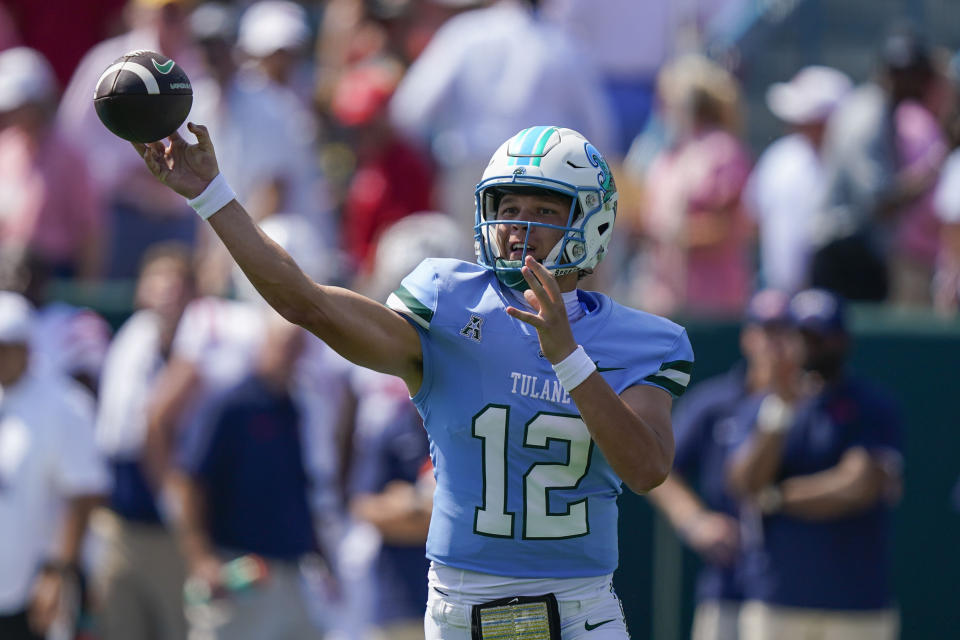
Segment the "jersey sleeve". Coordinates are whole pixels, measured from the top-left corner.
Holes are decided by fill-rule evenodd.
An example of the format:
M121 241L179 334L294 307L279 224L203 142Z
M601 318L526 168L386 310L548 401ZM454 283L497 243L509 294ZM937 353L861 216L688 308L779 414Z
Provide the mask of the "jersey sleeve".
M686 389L690 381L694 358L693 351L685 328L678 336L666 354L656 372L646 376L643 380L644 383L662 388L676 398L680 397Z
M424 261L412 272L403 279L400 285L387 299L387 306L401 314L414 324L429 332L432 319L437 310L439 294L439 274L433 262L429 259Z

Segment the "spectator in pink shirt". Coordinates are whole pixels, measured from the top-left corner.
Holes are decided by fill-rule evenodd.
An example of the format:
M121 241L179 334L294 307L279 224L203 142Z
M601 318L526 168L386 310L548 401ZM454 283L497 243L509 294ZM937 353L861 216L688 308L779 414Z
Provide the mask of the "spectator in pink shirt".
M910 306L929 306L932 302L931 284L936 265L940 239L940 222L934 210L934 183L925 192L898 212L891 263L893 303ZM949 94L949 80L941 74L935 74L926 86L922 100L908 99L897 105L894 114L896 149L901 172L906 176L914 176L921 180L923 176L939 174L949 151L948 142L937 113L946 100L944 96Z
M101 207L83 157L76 148L65 140L54 124L58 93L57 81L49 64L39 52L25 47L16 47L0 53L0 242L6 251L34 254L44 261L54 275L90 279L98 274L101 237Z
M636 304L653 313L668 314L683 310L703 314L737 314L743 308L750 286L748 247L751 226L741 204L741 193L751 168L748 152L736 136L739 89L734 78L723 69L701 57L684 57L666 66L661 75L659 87L665 117L674 131L673 144L659 153L646 176L647 205L644 221L644 231L648 245L648 263L641 281Z

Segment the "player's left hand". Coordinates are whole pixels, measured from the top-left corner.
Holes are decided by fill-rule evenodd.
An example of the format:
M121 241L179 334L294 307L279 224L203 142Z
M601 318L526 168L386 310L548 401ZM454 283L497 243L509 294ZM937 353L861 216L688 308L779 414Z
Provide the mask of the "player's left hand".
M531 256L527 256L522 273L530 288L524 292L524 297L536 313L526 312L511 306L505 310L509 315L534 327L538 334L541 350L544 356L552 365L560 362L577 348L559 286L553 274Z

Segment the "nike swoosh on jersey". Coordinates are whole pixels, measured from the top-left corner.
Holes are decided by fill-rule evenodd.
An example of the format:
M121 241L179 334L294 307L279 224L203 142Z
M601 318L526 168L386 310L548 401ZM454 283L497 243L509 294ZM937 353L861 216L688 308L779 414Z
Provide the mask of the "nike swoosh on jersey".
M608 619L595 624L590 624L589 621L585 621L584 626L585 630L590 631L595 629L601 626L614 621L616 619Z
M595 360L595 364L597 367L597 371L600 372L606 372L611 371L622 370L626 368L624 367L607 367L609 368L600 367L598 362L596 361Z

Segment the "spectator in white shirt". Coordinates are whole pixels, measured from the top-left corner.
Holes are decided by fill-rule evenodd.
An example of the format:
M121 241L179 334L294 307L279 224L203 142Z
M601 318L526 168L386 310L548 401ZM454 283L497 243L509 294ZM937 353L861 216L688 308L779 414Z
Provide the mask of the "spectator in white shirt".
M249 39L259 37L262 45L294 45L296 34L282 32L287 23L271 13L271 9L287 15L275 2L258 3L248 9L238 27L236 9L224 3L208 2L197 7L189 17L191 33L201 53L206 73L193 82L195 94L206 96L203 102L194 104L193 121L209 121L218 123L212 131L222 148L221 170L225 176L238 186L238 195L258 221L275 214L297 214L307 219L325 245L320 255L334 255L337 234L326 187L315 153L317 126L313 116L292 90L273 81L263 72L238 67L237 29ZM203 266L198 272L198 287L202 293L224 294L232 262L224 249L213 240L212 233L204 229L200 244ZM259 16L266 21L250 23L251 13L254 20ZM274 22L279 22L280 32L274 33Z
M13 292L0 292L0 470L0 636L6 640L35 640L42 637L62 612L61 596L78 573L80 553L91 509L108 489L109 477L94 445L92 400L88 394L68 378L51 374L40 374L31 370L29 340L34 312L25 298Z
M534 0L500 0L489 7L463 12L444 23L409 69L391 101L391 119L410 140L418 140L429 148L440 169L440 209L460 218L472 219L473 200L462 195L472 193L477 179L499 142L536 122L576 129L600 149L614 149L614 119L605 93L588 55L575 47L571 38L555 25L537 15Z
M745 189L745 199L748 209L758 223L760 240L760 270L764 286L792 294L805 287L812 248L811 226L825 186L822 158L822 144L827 118L852 86L851 80L842 72L826 66L809 66L802 69L789 81L774 84L767 90L766 103L771 112L787 125L789 132L770 145L763 153L756 164Z
M192 255L183 247L172 243L152 246L145 258L136 289L136 311L120 328L110 347L104 367L97 423L97 443L109 462L114 481L108 509L98 516L98 521L109 525L102 528L105 550L96 583L102 609L98 617L103 640L124 640L132 638L152 638L158 640L179 640L186 635L182 590L186 572L172 534L165 525L165 514L155 493L156 487L146 480L143 469L147 423L146 414L157 377L169 356L174 334L185 306L193 296Z

